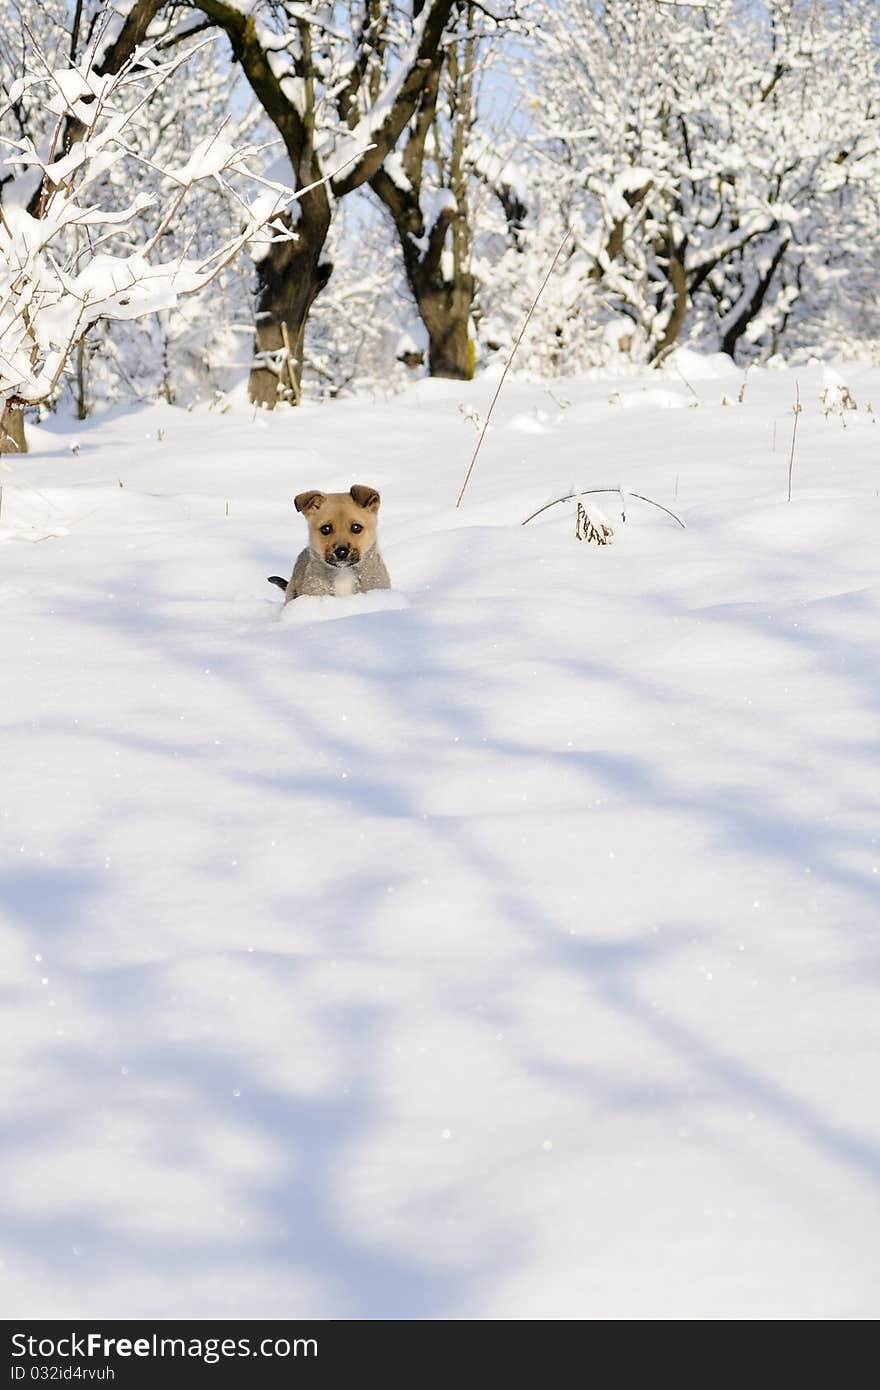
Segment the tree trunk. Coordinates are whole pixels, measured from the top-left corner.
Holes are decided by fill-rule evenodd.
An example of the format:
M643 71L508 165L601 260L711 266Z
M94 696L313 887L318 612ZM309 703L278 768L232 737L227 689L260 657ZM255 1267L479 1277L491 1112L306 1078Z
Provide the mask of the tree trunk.
M82 421L88 418L87 383L87 351L86 336L84 333L77 343L75 359L76 365L76 380L77 418Z
M663 337L652 356L652 361L658 364L664 360L676 346L685 322L689 306L689 293L683 252L679 254L670 247L668 251L668 272L673 302Z
M383 170L370 181L371 187L391 214L399 237L407 281L429 339L429 370L431 375L461 380L473 379L475 364L475 349L469 331L475 288L475 277L468 271L456 267L457 256L451 255L452 267L447 262L445 269L452 272L452 278L444 278L444 248L450 225L461 215L450 206L439 214L430 230L426 230L417 196L412 188L400 189ZM428 246L419 248L426 239Z
M0 454L23 454L28 452L25 434L24 414L22 408L16 408L5 401L0 422Z
M783 238L763 273L758 275L752 293L748 297L744 296L738 312L734 315L722 337L722 351L735 360L737 344L740 338L763 306L772 281L790 245L790 238Z
M475 344L469 333L476 285L471 269L471 233L468 209L468 172L465 154L467 137L474 120L473 84L475 57L472 5L464 11L465 36L437 54L426 80L401 158L403 179L392 179L384 168L377 169L369 184L393 219L400 243L406 277L429 340L428 364L430 375L460 380L472 380L475 367ZM432 137L435 148L432 173L449 196L431 223L426 222L420 194L426 182L426 152ZM437 113L445 62L446 68L446 113L452 137L447 153L442 147L450 132L442 132ZM510 217L524 212L511 193Z
M462 274L455 284L444 283L427 286L412 285L420 316L428 333L429 343L429 372L433 376L470 381L474 376L475 356L474 344L469 332L469 327L474 289L473 276Z
M276 241L269 245L266 255L257 262L258 285L255 342L255 360L249 378L249 396L254 404L270 409L282 401L297 406L300 400L306 322L313 303L330 278L333 264L320 259L329 226L329 217L297 223L297 239Z

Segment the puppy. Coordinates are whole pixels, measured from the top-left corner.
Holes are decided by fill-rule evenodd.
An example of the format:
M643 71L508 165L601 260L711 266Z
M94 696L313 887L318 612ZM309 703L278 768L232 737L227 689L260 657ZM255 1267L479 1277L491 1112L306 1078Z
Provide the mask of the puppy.
M309 527L309 546L298 555L289 582L278 576L271 576L268 581L285 591L285 604L302 595L319 596L331 595L344 596L376 589L390 589L390 578L376 544L377 513L380 505L380 495L368 486L354 484L349 493L304 492L294 498L295 509L304 515Z

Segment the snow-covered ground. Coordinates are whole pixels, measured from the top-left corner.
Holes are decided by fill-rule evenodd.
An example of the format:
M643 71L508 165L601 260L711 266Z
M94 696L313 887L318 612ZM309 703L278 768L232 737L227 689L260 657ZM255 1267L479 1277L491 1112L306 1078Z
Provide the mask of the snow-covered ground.
M32 455L1 470L0 579L2 719L0 1304L6 1316L870 1318L880 1314L880 1100L877 1083L880 898L880 428L880 370L842 370L859 410L823 414L839 393L822 367L748 375L687 357L663 375L508 385L461 511L453 506L493 382L421 384L399 399L328 404L270 418L153 407L35 429ZM292 494L361 481L383 492L380 532L393 593L309 602L284 614L266 575L287 571L306 534ZM646 504L598 498L617 535L611 548L576 541L573 502L519 525L541 503L572 488L621 484L678 511L688 530ZM791 505L785 499L796 379L802 400Z

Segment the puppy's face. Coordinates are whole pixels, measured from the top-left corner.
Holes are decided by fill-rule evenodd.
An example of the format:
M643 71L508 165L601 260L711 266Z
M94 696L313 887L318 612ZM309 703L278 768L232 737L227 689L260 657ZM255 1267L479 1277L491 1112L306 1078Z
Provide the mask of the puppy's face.
M354 485L348 493L326 493L311 491L299 494L294 500L295 508L306 517L309 528L309 544L312 552L330 566L343 567L355 565L375 546L377 517L380 501L379 494L372 488L362 485Z

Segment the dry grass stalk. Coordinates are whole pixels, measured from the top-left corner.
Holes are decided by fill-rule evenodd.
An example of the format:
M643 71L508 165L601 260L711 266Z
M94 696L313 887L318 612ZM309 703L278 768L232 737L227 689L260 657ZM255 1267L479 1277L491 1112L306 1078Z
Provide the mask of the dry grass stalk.
M796 401L793 410L794 415L788 475L788 500L790 503L792 496L792 478L796 444L797 428L800 414L802 413L802 407L799 392L799 383L796 382Z
M558 246L547 272L533 300L504 368L479 436L456 503L456 508L460 507L496 404L500 395L507 375L543 292L572 233L570 228Z

